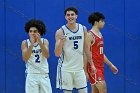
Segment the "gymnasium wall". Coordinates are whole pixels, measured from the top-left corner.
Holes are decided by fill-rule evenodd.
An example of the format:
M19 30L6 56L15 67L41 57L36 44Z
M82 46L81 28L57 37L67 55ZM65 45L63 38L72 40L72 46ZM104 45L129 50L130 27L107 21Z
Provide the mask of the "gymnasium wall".
M95 11L99 11L103 13L106 18L105 23L106 21L105 27L101 31L104 37L105 43L105 53L108 58L118 67L119 71L118 75L114 75L110 70L108 66L105 65L105 77L107 84L108 89L108 93L137 93L140 89L140 84L139 80L140 76L140 58L138 54L140 51L140 34L139 30L140 24L140 15L139 10L140 6L139 5L140 1L136 0L77 0L37 0L0 0L0 52L0 62L1 60L0 69L0 93L23 93L25 92L24 88L25 84L25 65L22 60L21 53L21 42L28 37L24 30L24 25L28 20L33 18L40 19L44 21L47 27L47 32L45 36L42 36L49 40L50 56L49 60L50 74L51 84L52 82L53 93L63 93L60 91L56 90L55 86L57 59L54 54L55 38L55 34L56 30L60 28L66 22L64 18L64 11L66 7L72 6L76 7L79 11L77 22L78 22L84 25L89 29L92 27L89 25L87 19L90 13ZM89 93L91 93L90 83L88 82ZM73 92L76 93L76 91Z

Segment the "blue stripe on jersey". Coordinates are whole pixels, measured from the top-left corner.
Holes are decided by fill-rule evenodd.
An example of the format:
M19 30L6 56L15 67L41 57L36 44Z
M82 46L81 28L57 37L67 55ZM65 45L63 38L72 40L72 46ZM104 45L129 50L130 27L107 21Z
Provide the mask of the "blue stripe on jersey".
M63 27L60 29L62 29L64 36L65 34Z
M78 24L78 28L76 32L74 32L65 25L66 28L73 33L77 33L79 30L79 24L77 23Z
M61 68L63 67L60 67L60 73L59 84L59 88L62 89L62 72Z
M35 45L33 46L35 47L39 46L37 45L39 44Z
M83 89L88 87L86 86L87 87L77 88L78 90Z
M60 57L58 61L58 77L59 85L59 89L62 89L62 71L61 68L62 70L62 65L63 61L61 57Z
M29 48L28 45L28 41L26 39L26 44L27 48Z
M82 24L83 28L83 33L84 31L85 30L83 25Z
M44 44L44 37L43 39L43 46Z
M64 60L64 50L62 50L62 55L63 59L62 57L62 64Z
M71 91L73 90L63 89L63 91Z

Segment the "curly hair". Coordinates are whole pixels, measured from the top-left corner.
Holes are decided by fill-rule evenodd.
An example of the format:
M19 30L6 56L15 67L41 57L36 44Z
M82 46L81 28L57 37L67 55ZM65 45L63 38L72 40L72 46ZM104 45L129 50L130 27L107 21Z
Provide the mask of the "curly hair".
M76 15L78 15L78 10L76 8L72 7L68 7L64 12L65 16L67 11L71 11L75 12Z
M100 20L104 20L105 18L103 14L99 12L93 12L95 13L91 13L88 18L88 22L92 24L93 26L96 20L98 23Z
M46 27L44 23L42 22L44 21L33 19L29 20L26 24L25 22L25 27L24 28L27 33L29 33L29 29L32 27L36 27L41 36L44 35L45 35L46 31Z

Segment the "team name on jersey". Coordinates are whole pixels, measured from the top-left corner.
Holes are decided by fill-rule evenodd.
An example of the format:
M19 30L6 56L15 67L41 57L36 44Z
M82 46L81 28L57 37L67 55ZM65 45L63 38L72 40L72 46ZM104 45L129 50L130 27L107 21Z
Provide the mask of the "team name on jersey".
M43 51L40 49L36 49L38 50L32 50L32 53L41 53Z
M96 45L98 46L104 43L102 42L104 41L101 41Z
M70 39L68 40L75 40L82 39L82 36L73 36L68 38Z

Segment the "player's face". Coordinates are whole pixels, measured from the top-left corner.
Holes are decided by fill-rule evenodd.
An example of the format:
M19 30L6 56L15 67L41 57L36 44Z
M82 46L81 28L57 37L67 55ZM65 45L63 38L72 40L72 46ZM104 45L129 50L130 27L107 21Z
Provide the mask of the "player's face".
M36 27L31 27L29 30L29 35L30 37L34 37L35 39L35 34L39 33Z
M100 20L98 23L98 26L100 29L104 27L105 23L104 20Z
M77 16L74 11L67 11L65 17L65 18L69 24L75 23L77 18Z

